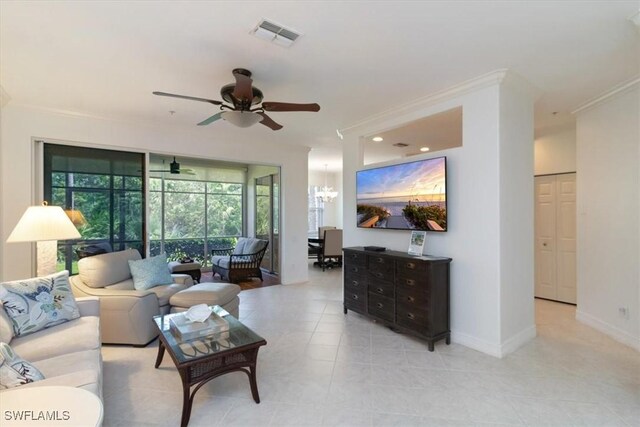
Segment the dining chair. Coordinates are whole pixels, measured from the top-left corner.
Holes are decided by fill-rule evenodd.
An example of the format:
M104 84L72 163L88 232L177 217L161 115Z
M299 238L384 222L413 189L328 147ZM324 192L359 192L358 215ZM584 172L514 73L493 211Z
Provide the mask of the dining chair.
M324 272L326 268L331 268L335 266L342 267L342 235L343 229L328 229L324 231L324 236L320 258L320 263Z

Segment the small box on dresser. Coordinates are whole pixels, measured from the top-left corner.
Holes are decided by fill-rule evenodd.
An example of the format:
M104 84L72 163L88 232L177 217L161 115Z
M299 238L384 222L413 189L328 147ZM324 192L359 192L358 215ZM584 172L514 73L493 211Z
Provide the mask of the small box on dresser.
M344 278L344 314L351 310L370 317L399 331L421 337L427 341L429 350L433 351L435 342L444 338L449 345L450 341L449 307L450 303L449 280L449 268L452 258L427 256L412 256L402 252L394 251L377 252L368 251L361 247L344 248L343 264Z

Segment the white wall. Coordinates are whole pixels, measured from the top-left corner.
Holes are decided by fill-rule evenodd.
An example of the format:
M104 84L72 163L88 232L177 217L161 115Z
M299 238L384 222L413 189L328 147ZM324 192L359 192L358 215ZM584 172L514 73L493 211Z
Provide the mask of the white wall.
M576 130L574 123L557 128L548 129L536 137L534 144L534 156L535 162L534 175L541 175L576 172Z
M503 351L510 352L535 336L535 315L533 302L534 290L534 151L532 142L534 134L533 123L533 104L529 90L517 80L507 79L500 87L499 149L500 155L500 248L501 316L500 320Z
M357 229L356 224L355 172L363 167L360 135L368 135L391 129L421 118L459 106L463 106L463 147L415 157L411 160L447 155L448 232L444 233L428 233L424 253L451 257L451 328L454 341L496 356L502 356L535 335L533 312L533 209L533 163L532 100L519 93L511 94L512 85L501 85L505 73L498 72L465 83L445 93L385 116L379 116L342 132L345 136L343 166L344 212L344 246L379 245L406 253L410 233L396 230ZM517 305L503 314L504 305L510 303ZM510 264L522 267L522 271L514 272ZM515 111L506 114L502 103ZM506 216L511 214L524 216L518 220ZM514 156L513 166L508 166L508 159ZM501 326L512 321L513 326ZM517 228L519 233L510 233Z
M308 148L299 146L283 146L262 141L250 142L256 138L243 137L242 128L230 133L236 137L217 138L215 130L196 129L164 126L157 123L133 123L64 114L10 105L2 109L2 125L0 141L0 189L1 209L0 216L2 256L2 267L0 279L7 280L29 277L32 273L32 245L27 243L6 244L6 239L28 205L36 203L34 189L33 145L32 138L80 142L119 149L134 149L159 153L177 153L185 156L281 166L282 176L282 219L281 248L283 260L281 277L283 283L305 282L308 277L307 266L306 217L298 213L307 210L307 180L299 178L307 176Z
M578 319L608 334L616 339L640 350L640 80L625 91L617 93L577 113L577 239ZM630 315L626 318L619 314L619 307L627 307Z
M342 199L343 193L341 183L341 173L330 172L326 174L327 186L332 187L334 191L338 191L338 197L333 201L324 204L323 220L325 226L335 226L338 228L342 228ZM325 171L312 171L310 170L308 174L308 186L319 186L321 187L325 185Z

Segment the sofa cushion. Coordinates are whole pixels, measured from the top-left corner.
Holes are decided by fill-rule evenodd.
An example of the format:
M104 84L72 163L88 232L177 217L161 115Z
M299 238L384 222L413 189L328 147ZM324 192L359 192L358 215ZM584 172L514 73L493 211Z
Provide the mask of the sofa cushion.
M172 306L187 308L202 303L209 305L224 305L236 298L241 289L238 285L230 283L212 283L208 282L194 285L177 293L170 298L170 302Z
M42 380L46 377L33 365L23 359L15 353L7 343L0 342L0 389L7 389Z
M164 306L169 304L170 298L175 294L188 288L189 286L182 284L173 283L169 285L163 285L154 287L148 290L155 293L158 298L158 302L159 306Z
M229 269L230 260L230 256L212 256L212 264L226 269Z
M72 373L77 371L90 370L101 372L101 349L94 349L92 350L79 351L64 354L54 357L43 359L34 363L34 364L46 378L51 378Z
M134 283L133 279L131 278L123 281L112 284L104 287L105 289L118 290L135 290Z
M0 304L0 342L10 342L14 336L13 327L11 320L5 310L2 304Z
M160 285L168 285L174 283L167 262L166 254L162 254L160 255L139 260L130 260L128 261L131 274L133 278L135 290L147 290Z
M237 241L236 245L233 251L233 254L244 254L245 246L246 243L248 239L244 237L240 237Z
M253 254L258 252L264 248L265 241L260 239L250 238L252 239L248 239L244 246L245 254Z
M64 386L81 388L91 392L100 398L102 397L101 388L102 390L101 377L101 372L98 370L88 369L84 369L45 379L36 383L26 384L20 388L51 386Z
M0 287L0 300L12 321L15 336L22 336L80 317L79 311L69 283L69 275L67 270L43 277L2 283Z
M50 358L73 352L79 351L99 349L101 344L99 330L99 318L94 316L84 316L79 318L54 327L21 337L15 337L11 343L13 350L24 358L34 363L44 359Z
M78 262L79 275L83 283L88 286L94 288L100 288L132 278L131 277L128 261L141 259L140 253L134 249L126 249L128 250L97 255L81 259Z

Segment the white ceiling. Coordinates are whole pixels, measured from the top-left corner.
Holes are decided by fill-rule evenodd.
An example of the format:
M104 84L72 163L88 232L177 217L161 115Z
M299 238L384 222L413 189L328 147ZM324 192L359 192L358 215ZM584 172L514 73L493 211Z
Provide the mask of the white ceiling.
M169 122L189 128L218 110L209 104L151 96L154 90L218 99L220 86L234 81L230 70L241 66L254 72L254 84L264 92L266 101L317 102L323 107L319 113L272 113L271 117L285 126L278 133L260 125L242 130L222 121L200 129L215 139L250 138L311 146L310 167L323 171L326 162L331 170L341 169L340 142L334 130L347 127L367 117L499 68L513 69L543 91L535 109L537 130L571 121L570 110L611 87L639 74L639 35L628 18L639 10L639 0L621 1L569 1L487 2L477 1L279 2L269 1L189 2L115 1L95 2L0 2L0 84L15 103L131 120ZM287 49L258 39L248 34L263 17L304 33L294 46Z

